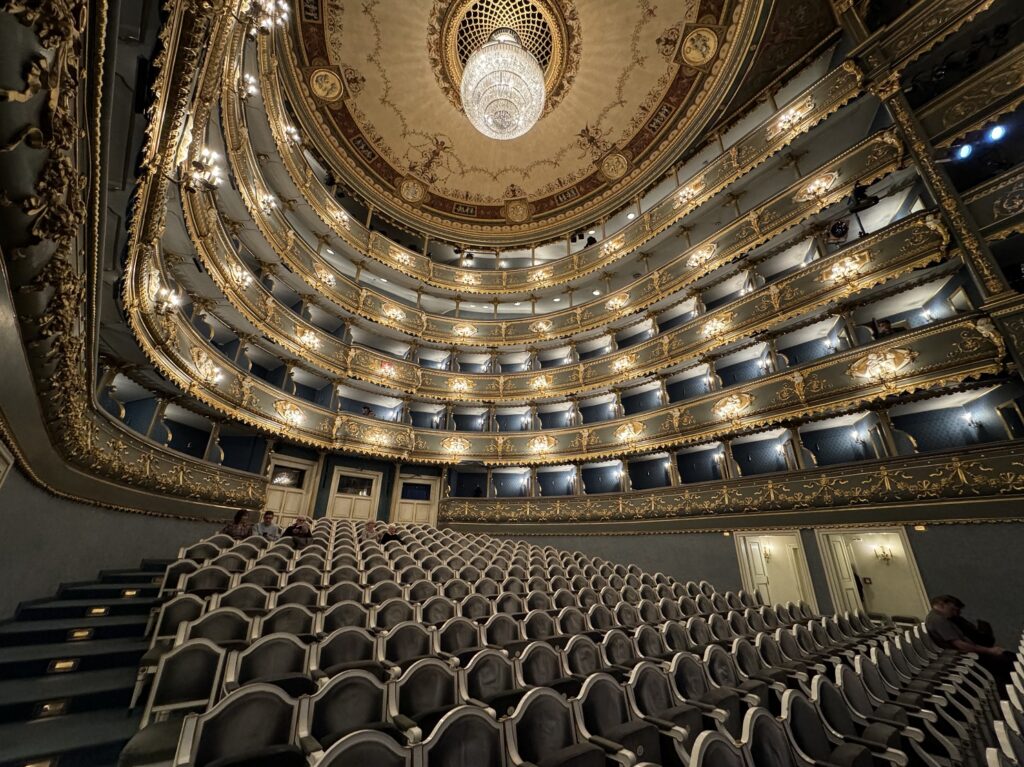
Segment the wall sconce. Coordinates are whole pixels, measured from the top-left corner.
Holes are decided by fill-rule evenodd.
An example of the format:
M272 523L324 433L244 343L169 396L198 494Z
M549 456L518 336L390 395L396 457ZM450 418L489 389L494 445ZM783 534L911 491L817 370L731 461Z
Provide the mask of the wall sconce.
M980 425L975 419L971 413L963 413L961 416L962 419L968 427L977 429Z
M772 547L769 543L769 545L764 545L762 549L763 560L765 564L770 563L772 556Z
M287 23L289 15L289 4L284 0L253 0L249 10L249 18L250 26L249 33L252 37L258 34L268 34L276 27L282 27Z
M157 290L154 300L156 311L160 314L169 314L182 304L182 294L179 292L167 287L162 287Z
M891 547L881 546L876 546L874 549L874 553L877 559L887 565L890 564L893 558L893 553Z
M240 97L243 101L258 94L258 87L256 78L250 74L243 74L239 81L238 88Z
M858 430L854 429L851 432L851 436L854 441L858 444L864 444L864 438Z
M217 152L204 146L193 160L187 172L186 181L187 188L193 191L213 191L223 183L223 172L218 163L220 156Z

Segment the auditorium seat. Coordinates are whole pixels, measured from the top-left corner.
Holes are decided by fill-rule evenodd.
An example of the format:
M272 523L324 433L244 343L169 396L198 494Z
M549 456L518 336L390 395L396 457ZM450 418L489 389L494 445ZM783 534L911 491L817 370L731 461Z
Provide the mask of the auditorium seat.
M523 697L507 721L507 733L509 744L510 763L515 766L531 764L541 767L605 767L605 749L583 738L576 728L570 703L563 696L548 688L540 687L531 690Z
M280 688L293 698L314 692L317 686L310 675L310 647L293 634L276 633L264 636L242 651L234 651L228 656L223 687L226 694L244 685L258 683L274 685Z

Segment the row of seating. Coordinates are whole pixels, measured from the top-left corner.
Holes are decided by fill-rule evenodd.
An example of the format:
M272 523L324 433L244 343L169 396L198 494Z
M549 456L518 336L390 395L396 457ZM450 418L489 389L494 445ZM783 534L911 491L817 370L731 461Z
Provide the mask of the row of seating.
M987 767L1021 767L1024 763L1024 633L1021 634L1016 651L1016 657L1014 661L1014 669L1010 674L1011 683L1005 686L1006 696L1000 703L1000 718L995 721L993 726L997 744L986 751Z
M741 764L924 764L934 767L979 762L996 742L992 725L1000 713L990 677L970 658L942 654L920 629L875 622L860 612L822 618L806 604L768 607L746 594L721 595L707 582L688 584L577 554L411 525L382 547L352 523L322 520L309 547L211 539L179 552L199 569L241 546L248 561L274 554L285 562L279 576L307 567L326 575L335 555L354 558L355 580L287 584L275 591L247 583L204 594L189 593L181 575L154 620L153 644L139 681L152 678L142 729L123 754L124 765L151 763L174 753L175 764L347 764L364 757L380 764L434 765ZM411 594L412 583L385 578L369 584L367 570L389 566L404 556L466 559L499 557L537 581L533 590L447 597L442 588ZM326 593L340 585L356 587L349 599L330 604ZM377 603L371 590L385 583L404 590ZM594 577L622 579L621 587L591 588ZM569 568L599 570L574 586ZM670 590L656 601L639 594L645 588ZM252 720L273 716L266 728L252 728ZM698 602L707 612L687 615ZM303 592L305 604L288 601Z

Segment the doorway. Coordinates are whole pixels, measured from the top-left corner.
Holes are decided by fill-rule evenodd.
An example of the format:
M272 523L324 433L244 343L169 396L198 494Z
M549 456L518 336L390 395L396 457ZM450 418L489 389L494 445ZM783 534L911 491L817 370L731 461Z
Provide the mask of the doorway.
M435 477L413 477L401 476L398 483L398 489L390 521L398 523L434 525L437 517L440 480Z
M310 516L315 486L317 482L317 466L315 462L272 454L270 462L269 482L265 509L275 512L277 524L283 528L290 524L299 516Z
M809 570L798 530L782 530L760 533L735 533L743 587L752 593L759 593L766 605L805 601L817 611Z
M333 472L331 497L328 504L327 513L328 518L358 521L368 521L376 518L382 477L380 472L365 471L343 467L336 467Z
M837 611L864 609L868 612L921 620L929 610L927 595L905 531L902 527L843 530L817 530L816 534L832 599Z

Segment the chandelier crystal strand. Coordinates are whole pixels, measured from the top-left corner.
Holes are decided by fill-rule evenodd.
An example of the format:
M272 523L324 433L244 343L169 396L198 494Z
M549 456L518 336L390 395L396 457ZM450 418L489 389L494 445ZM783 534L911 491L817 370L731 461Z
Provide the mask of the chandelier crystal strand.
M521 45L515 33L509 29L499 29L492 34L490 40L469 57L462 76L461 95L464 110L471 123L484 135L499 140L509 140L522 136L534 126L543 112L545 97L544 75L535 57Z

